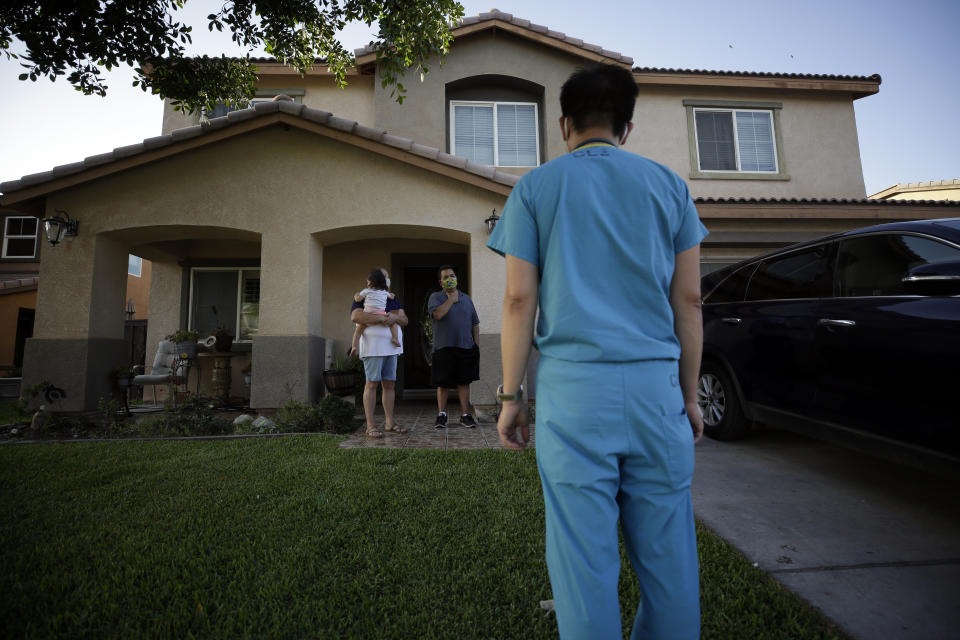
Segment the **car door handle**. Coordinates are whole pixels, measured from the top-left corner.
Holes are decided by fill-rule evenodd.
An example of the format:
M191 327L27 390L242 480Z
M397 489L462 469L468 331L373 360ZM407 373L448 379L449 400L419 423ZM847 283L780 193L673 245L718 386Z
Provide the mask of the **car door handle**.
M818 320L818 326L837 327L852 327L856 325L856 321L848 320L830 319L822 318Z
M741 323L743 319L736 317L726 317L722 318L722 322L729 325L736 325Z

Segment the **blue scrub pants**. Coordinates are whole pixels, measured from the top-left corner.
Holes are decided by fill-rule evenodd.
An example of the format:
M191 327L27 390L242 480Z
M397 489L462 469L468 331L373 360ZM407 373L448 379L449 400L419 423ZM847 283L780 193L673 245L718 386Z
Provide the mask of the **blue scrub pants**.
M617 522L621 522L629 557L639 580L641 599L632 630L631 639L695 639L699 637L698 559L690 487L694 463L693 434L683 407L676 360L656 360L621 363L589 363L564 361L541 356L537 376L536 455L544 493L546 520L546 556L560 636L567 639L623 639L617 586L620 568Z

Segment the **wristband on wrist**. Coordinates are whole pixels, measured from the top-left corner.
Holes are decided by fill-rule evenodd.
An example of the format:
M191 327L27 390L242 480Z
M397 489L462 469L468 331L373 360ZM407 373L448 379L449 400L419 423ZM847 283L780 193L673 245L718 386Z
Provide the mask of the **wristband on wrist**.
M497 390L497 400L500 402L505 402L518 401L522 399L523 395L523 387L524 386L520 385L519 390L515 393L511 394L507 394L503 393L503 386L501 383Z

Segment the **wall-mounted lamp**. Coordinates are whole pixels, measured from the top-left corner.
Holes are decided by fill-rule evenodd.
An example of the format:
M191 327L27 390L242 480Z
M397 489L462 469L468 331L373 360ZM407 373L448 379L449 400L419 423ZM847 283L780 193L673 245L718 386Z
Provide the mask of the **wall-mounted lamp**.
M485 219L486 226L488 231L488 235L492 233L497 223L500 218L496 213L496 209L494 208L491 215Z
M60 210L56 210L56 214L63 214L63 217L56 216L43 219L44 227L47 238L51 246L55 246L61 242L65 237L76 237L78 228L78 221L71 218L67 212Z

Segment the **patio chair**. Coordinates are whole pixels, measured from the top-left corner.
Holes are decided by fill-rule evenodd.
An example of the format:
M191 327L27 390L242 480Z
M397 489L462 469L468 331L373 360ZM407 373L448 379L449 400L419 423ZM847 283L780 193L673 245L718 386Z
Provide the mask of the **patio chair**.
M132 381L132 385L147 386L153 386L154 403L156 404L156 386L161 384L172 385L178 382L186 368L186 363L180 360L176 343L165 340L159 343L150 374L136 375Z

